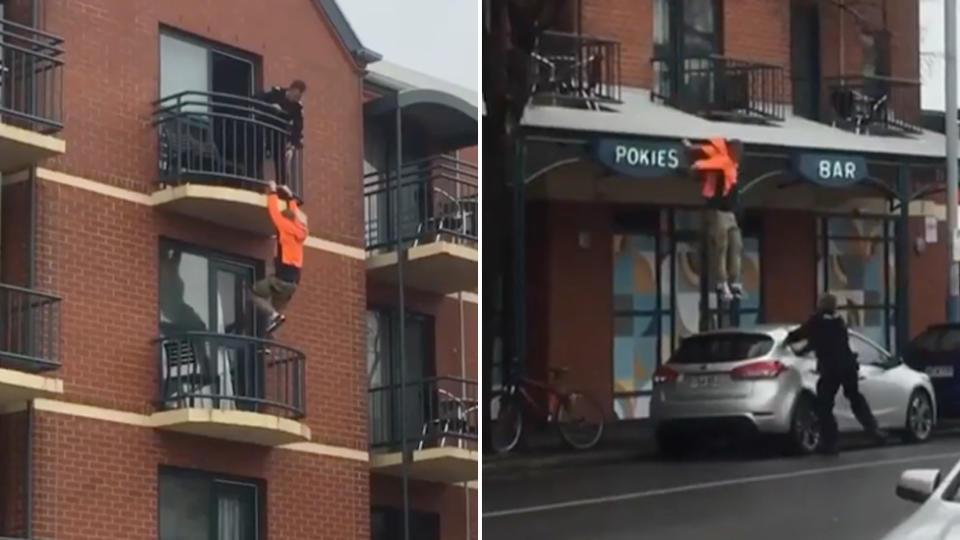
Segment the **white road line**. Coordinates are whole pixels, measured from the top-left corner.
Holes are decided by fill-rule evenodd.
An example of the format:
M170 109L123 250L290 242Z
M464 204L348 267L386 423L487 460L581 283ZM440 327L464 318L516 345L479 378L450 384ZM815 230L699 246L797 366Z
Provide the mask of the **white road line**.
M594 505L691 491L801 477L844 471L877 467L895 464L937 460L947 458L956 458L960 453L950 452L867 462L825 467L782 473L746 477L637 492L633 492L601 497L590 498L510 509L486 512L482 513L482 518L490 518L533 513L576 507Z

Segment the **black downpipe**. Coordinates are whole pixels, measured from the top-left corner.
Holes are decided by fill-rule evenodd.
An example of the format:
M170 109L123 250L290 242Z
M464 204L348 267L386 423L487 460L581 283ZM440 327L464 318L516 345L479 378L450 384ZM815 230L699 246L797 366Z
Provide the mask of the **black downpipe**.
M402 237L399 200L402 192L402 113L399 103L399 90L396 95L395 124L395 172L396 191L392 199L393 213L395 232L395 248L397 252L397 277L398 289L397 294L398 346L398 361L400 368L400 418L402 469L403 525L403 540L410 540L409 513L409 489L408 466L410 459L407 446L406 405L407 384L406 377L405 350L405 303L403 269L406 253Z
M33 448L33 438L32 438L34 419L34 405L31 399L27 404L27 408L25 456L25 467L26 475L24 492L25 502L25 525L24 532L27 539L33 538Z
M29 171L28 182L28 196L29 200L28 205L29 218L27 249L27 282L26 287L31 289L36 286L36 265L35 261L36 249L37 223L37 182L35 168L31 167ZM32 318L28 316L28 323L32 322Z
M897 322L896 339L897 337L896 350L901 352L909 339L910 328L909 289L910 278L909 274L910 240L910 220L909 211L910 195L909 166L902 162L898 168L898 190L900 201L900 211L899 222L896 228L896 249L895 253L896 261L896 288L895 295L897 302L896 308Z

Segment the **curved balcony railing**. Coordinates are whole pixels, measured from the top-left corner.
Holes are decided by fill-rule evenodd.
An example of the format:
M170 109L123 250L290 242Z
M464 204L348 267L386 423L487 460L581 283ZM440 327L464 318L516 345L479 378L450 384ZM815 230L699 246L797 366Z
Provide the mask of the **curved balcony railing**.
M439 156L405 164L401 168L399 185L400 241L408 245L445 240L475 246L477 242L478 174L476 165L445 156ZM392 248L397 239L397 227L394 218L394 198L399 190L395 170L367 174L364 184L366 246L369 251Z
M0 367L10 368L31 372L40 372L55 369L60 366L60 298L50 294L6 284L0 284Z
M821 118L827 123L860 134L865 133L880 134L891 133L920 134L920 80L876 76L850 75L834 77L825 77L821 102L824 106Z
M302 150L294 148L288 153L284 150L290 138L290 123L279 110L264 102L246 97L228 94L196 91L185 91L154 101L154 124L158 127L159 159L159 183L173 185L185 182L232 186L254 191L262 191L269 179L275 179L280 184L286 184L298 199L303 200L302 171L303 167Z
M0 88L0 113L4 122L42 133L54 133L63 128L63 38L5 19L0 19Z
M403 409L401 409L401 384L392 384L373 387L369 390L371 448L392 451L398 450L402 445L401 411L405 409L405 424L407 448L418 449L437 447L451 447L476 449L478 418L477 381L449 376L440 376L405 383L406 393L403 397Z
M259 412L298 419L305 415L305 392L304 385L305 355L298 350L269 340L247 336L201 332L187 332L159 338L159 400L161 409L196 408Z

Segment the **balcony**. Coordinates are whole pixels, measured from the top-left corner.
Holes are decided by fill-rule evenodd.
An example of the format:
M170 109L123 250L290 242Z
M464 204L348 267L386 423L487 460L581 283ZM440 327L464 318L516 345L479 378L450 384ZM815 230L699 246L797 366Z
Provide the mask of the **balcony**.
M412 288L443 294L461 291L476 291L478 279L477 218L478 200L477 167L471 164L443 156L406 164L401 168L398 193L397 174L393 171L367 175L364 182L365 226L368 276L374 281L397 284L398 243L406 252L403 268L403 283ZM395 218L397 213L395 206L399 207L399 227Z
M65 141L53 135L62 129L63 77L63 40L51 34L4 19L0 19L0 120L0 172L7 173L18 171L37 164L45 159L63 154L66 148Z
M655 83L651 98L676 108L708 119L749 123L766 123L783 120L785 116L787 96L783 69L778 66L714 55L704 57L682 58L654 58L652 62Z
M152 196L153 204L159 208L231 228L244 230L266 236L274 235L275 230L266 211L265 189L269 180L274 179L289 186L298 200L303 201L303 155L298 148L286 155L283 149L290 136L288 123L268 104L241 96L216 93L186 91L164 98L154 103L154 124L158 127L159 188Z
M620 64L620 46L618 42L576 34L548 31L541 35L537 48L531 55L531 77L533 84L532 100L536 103L600 110L604 103L619 103L621 99Z
M310 440L310 429L299 421L304 417L305 399L304 379L305 357L302 352L269 340L246 336L197 332L188 332L158 339L159 375L159 411L151 416L155 428L195 435L270 446Z
M406 393L402 396L400 384L370 388L371 450L371 465L374 471L382 474L400 476L403 470L401 411L406 411L406 446L410 456L406 467L410 478L433 482L456 483L472 481L478 479L477 428L477 381L449 377L437 377L405 384Z
M63 392L62 380L42 374L57 369L60 365L60 298L51 294L0 283L0 407L36 398L55 396Z
M917 134L921 132L920 101L920 81L887 77L854 75L850 76L829 77L824 79L825 106L821 116L825 123L860 134L879 135L901 135Z

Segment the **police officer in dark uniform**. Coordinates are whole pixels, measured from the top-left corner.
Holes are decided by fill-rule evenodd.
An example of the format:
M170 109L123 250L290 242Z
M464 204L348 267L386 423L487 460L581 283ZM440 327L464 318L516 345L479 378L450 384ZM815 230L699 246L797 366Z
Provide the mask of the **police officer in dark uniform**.
M801 354L811 351L816 353L819 378L817 385L817 411L821 426L821 452L827 454L837 454L838 427L833 412L835 396L839 388L843 388L844 394L850 403L853 412L865 431L880 443L885 441L887 435L880 430L867 402L858 389L858 365L855 353L850 349L848 329L844 320L837 312L838 299L834 294L826 293L819 299L817 312L801 326L791 332L785 340L787 345L803 341L808 341Z

